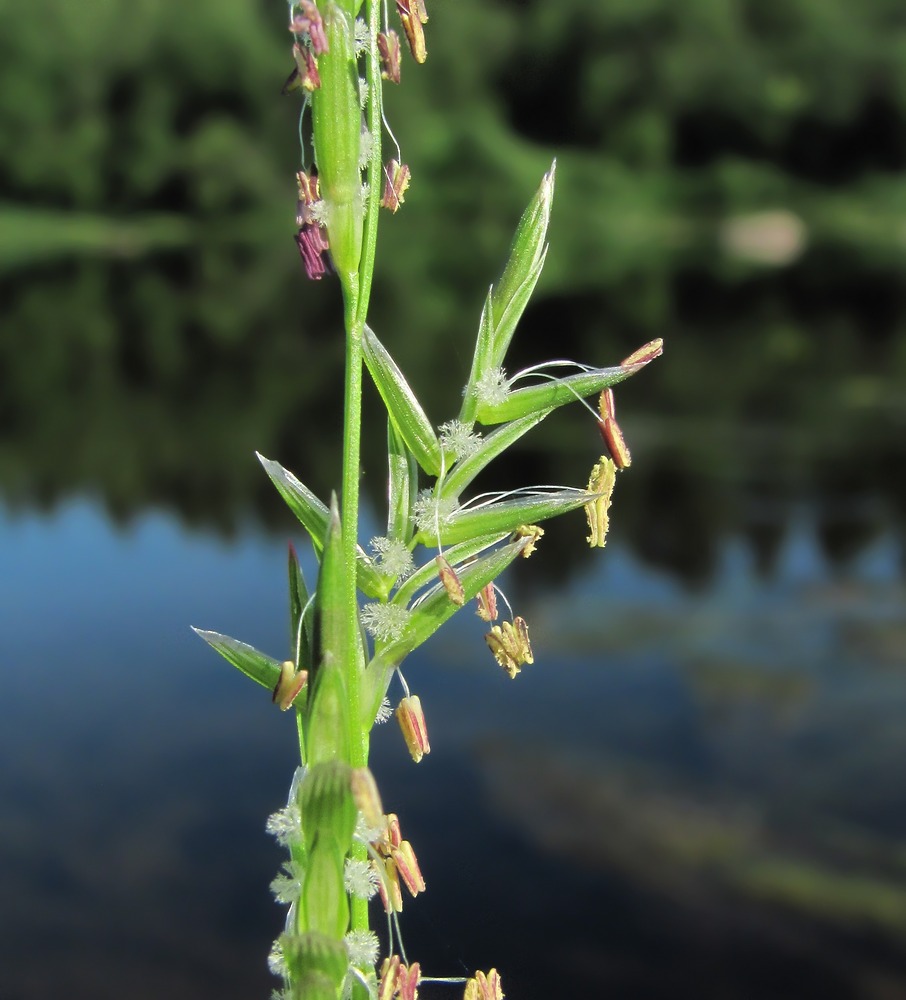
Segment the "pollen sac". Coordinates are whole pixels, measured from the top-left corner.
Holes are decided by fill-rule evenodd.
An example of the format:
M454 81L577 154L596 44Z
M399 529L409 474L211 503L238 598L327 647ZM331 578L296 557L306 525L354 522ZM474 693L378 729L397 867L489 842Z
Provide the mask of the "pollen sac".
M521 671L521 665L533 663L533 656L529 640L528 627L523 618L517 616L512 623L506 621L500 626L493 626L490 632L486 634L485 639L496 659L512 679Z
M353 768L350 777L350 784L353 800L361 813L367 825L371 828L379 827L383 820L383 808L379 792L373 775L368 767Z
M315 221L313 207L320 202L320 195L318 179L316 173L309 174L304 171L299 171L296 175L298 193L297 214L297 225L300 226Z
M297 6L301 9L295 13L290 24L290 30L297 35L307 34L310 39L313 52L317 55L329 51L328 41L325 32L322 18L315 3L311 0L299 0Z
M495 621L498 616L496 597L496 589L493 583L489 583L481 590L477 596L478 608L476 612L479 618L488 623Z
M384 959L380 972L380 977L378 991L378 1000L391 1000L397 992L401 962L399 955L393 955Z
M430 748L424 714L418 696L412 695L402 699L395 713L408 749L415 763L420 762L423 757L430 752Z
M413 849L410 842L403 840L398 847L392 849L392 859L400 877L413 897L419 893L425 891L426 886Z
M377 995L377 1000L391 1000L395 998L402 1000L416 1000L418 993L417 987L420 979L420 966L417 962L409 966L402 965L399 956L394 955L385 959L381 968L380 979Z
M293 47L293 55L296 62L297 81L291 86L292 76L285 86L284 91L300 87L310 93L322 86L318 70L317 60L312 50L297 43Z
M451 602L458 607L462 607L465 602L464 588L458 575L445 557L439 554L435 559L438 569L441 582Z
M625 369L629 368L635 370L646 365L651 361L660 356L663 352L663 338L658 338L640 347L621 362L621 367Z
M599 427L604 442L617 469L627 469L631 463L631 456L622 434L621 430L615 419L615 404L613 390L608 387L603 390L599 399Z
M520 553L523 558L527 558L535 552L537 542L544 534L544 529L537 525L520 525L513 534L512 540L515 541L521 538L528 539L527 543Z
M402 839L398 819L395 814L388 814L385 818L385 827L381 837L372 842L373 854L372 861L379 878L378 889L387 912L400 912L402 908L402 899L400 889L400 878L413 896L425 890L425 884L413 849L410 843Z
M407 40L410 51L417 63L424 63L426 59L426 49L423 25L427 20L427 15L422 0L396 0L397 9Z
M533 664L533 656L529 640L528 627L526 621L521 617L518 616L514 618L513 625L517 640L517 650L523 662Z
M385 912L389 914L401 912L403 904L398 872L394 863L391 858L383 858L379 860L371 859L378 877L378 890Z
M401 76L401 48L398 34L393 29L379 33L377 37L377 44L380 57L382 72L382 78L396 84L400 84Z
M503 1000L505 995L502 990L500 976L496 969L492 969L486 974L478 970L473 978L467 981L464 993L463 1000Z
M608 387L601 392L599 399L599 405L600 421L602 422L607 419L615 419L615 403L613 390Z
M318 209L322 206L317 175L299 171L296 175L298 194L296 223L298 230L295 237L296 243L308 277L313 280L319 280L330 268L328 252L329 248L326 231L321 223Z
M292 706L306 684L308 677L308 672L304 670L297 670L292 660L286 660L281 665L281 673L272 695L272 700L282 711L286 711Z
M603 440L609 451L614 464L616 468L622 470L629 467L631 463L631 455L623 437L621 429L615 419L609 417L600 422L600 428Z
M329 247L324 228L315 222L302 225L295 237L297 246L305 268L307 277L312 280L318 280L330 270L327 254Z
M387 844L391 847L398 847L402 841L401 830L397 814L391 813L386 815L386 834L385 839Z
M594 496L585 506L590 533L587 538L590 547L604 547L609 524L608 512L616 477L616 465L610 457L602 456L599 462L593 467L588 484L587 491Z
M399 972L399 979L398 990L399 1000L416 1000L418 993L417 989L420 978L420 967L418 962L414 962L409 967L401 966Z
M385 183L381 201L381 207L386 208L395 214L399 207L405 200L404 196L409 187L411 176L410 168L405 164L398 163L395 159L391 159L385 168Z

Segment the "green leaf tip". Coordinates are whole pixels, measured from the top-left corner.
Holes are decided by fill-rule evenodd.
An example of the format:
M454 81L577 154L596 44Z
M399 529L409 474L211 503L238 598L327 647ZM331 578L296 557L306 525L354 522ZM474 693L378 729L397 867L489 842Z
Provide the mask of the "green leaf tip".
M495 319L502 317L514 298L543 260L555 186L556 160L554 160L549 171L545 174L539 187L518 223L511 248L509 258L500 279L491 294L491 304Z
M546 239L553 197L556 162L555 160L518 223L508 259L500 279L489 291L481 316L470 376L465 390L460 419L468 424L475 419L481 396L480 386L502 364L513 335L541 274L547 250Z
M198 635L229 662L247 676L270 691L274 690L281 676L281 662L238 640L216 632L192 627L194 632Z
M308 532L317 553L322 551L328 523L328 509L322 501L290 472L277 462L269 459L256 451L256 456L287 505Z

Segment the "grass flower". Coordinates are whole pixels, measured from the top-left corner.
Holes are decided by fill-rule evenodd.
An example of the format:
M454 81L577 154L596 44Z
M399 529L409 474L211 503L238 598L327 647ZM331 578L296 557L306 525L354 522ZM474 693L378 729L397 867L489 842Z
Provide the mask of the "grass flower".
M328 42L324 30L324 23L316 3L312 0L299 0L299 2L293 5L290 29L295 35L306 37L316 55L328 52Z
M297 901L301 895L305 872L304 868L299 862L289 861L284 863L282 872L273 879L270 885L271 891L278 903L292 904Z
M481 446L482 440L481 435L475 432L471 426L455 419L440 425L440 439L441 445L445 452L451 452L457 461L475 454Z
M423 0L396 0L397 8L411 54L417 63L424 63L427 56L423 26L428 20Z
M502 404L506 399L509 392L509 384L505 371L501 366L488 369L482 373L476 384L475 391L479 404L490 407Z
M360 899L371 899L378 890L378 880L374 867L368 862L355 859L347 859L344 872L344 883L347 891L353 896Z
M288 710L294 703L296 699L301 693L308 679L308 672L304 670L297 670L293 660L287 660L282 663L280 676L272 694L272 701L283 711Z
M519 525L514 533L514 539L521 538L528 539L528 543L522 550L522 557L527 559L536 551L537 543L544 534L544 529L537 525Z
M438 526L442 527L449 524L452 517L459 505L454 497L436 497L434 490L424 490L418 496L413 506L413 517L418 530L427 533L435 531Z
M602 391L599 401L599 425L604 442L617 469L622 470L629 467L631 463L630 453L625 443L622 432L615 418L615 404L613 390L609 387Z
M400 36L386 24L386 5L378 0L290 0L289 16L294 70L284 90L301 98L299 130L302 163L296 173L295 241L308 278L336 277L342 299L346 357L343 393L344 438L335 493L322 499L276 461L258 458L311 541L319 568L311 590L292 547L288 559L290 658L278 659L219 632L199 631L201 637L295 717L301 766L295 770L286 805L267 819L266 829L291 855L270 885L277 900L287 906L284 931L267 958L270 969L284 981L277 998L415 1000L421 977L419 963L406 960L396 916L402 909L403 885L412 897L426 890L418 860L394 813L385 814L368 759L371 727L391 715L387 692L403 661L472 599L490 628L485 639L496 660L512 679L534 659L527 624L517 615L498 623L498 597L510 607L496 581L505 569L534 551L546 519L585 508L591 546L604 546L615 472L632 462L615 416L612 386L640 370L663 352L660 339L645 345L611 368L558 359L527 367L509 379L504 365L512 338L543 270L556 169L552 163L519 221L506 265L484 301L460 414L438 425L428 415L397 362L367 323L381 206L395 213L405 198L411 176L385 117L382 83L400 83ZM480 493L461 502L473 481L516 442L561 406L600 394L596 418L607 447L584 490L544 485ZM371 556L361 550L359 496L365 372L378 390L387 437L387 531L370 542ZM414 762L431 751L421 702L404 683L396 716ZM394 0L415 63L427 60L423 0ZM370 928L368 901L377 891L389 916L387 950L378 979L379 941ZM464 1000L503 1000L499 976L494 969L466 980ZM385 131L396 151L391 159L382 154Z
M384 536L377 536L372 538L369 544L374 554L375 563L382 574L397 580L405 580L414 570L414 563L412 553L404 542L398 539L391 539Z
M607 456L602 456L599 462L595 464L589 478L587 492L592 498L585 505L589 529L587 540L591 547L604 547L609 526L609 509L616 476L616 467L613 459Z
M384 168L385 181L380 207L388 209L395 214L405 200L405 194L408 189L411 178L410 168L405 164L401 164L392 158Z
M402 638L412 614L404 607L390 603L373 602L365 605L362 610L360 616L362 624L371 635L377 640L387 642Z
M377 42L381 60L381 74L383 79L398 85L401 81L401 74L400 43L398 33L391 29L387 31L379 33L377 37Z
M467 981L464 993L463 1000L503 1000L504 996L499 975L496 969L492 969L486 974L480 971L476 972L475 976Z
M496 588L493 583L489 583L479 591L477 598L478 607L476 613L482 620L489 623L495 621L498 615L496 597Z
M350 962L354 966L372 968L376 962L379 954L380 944L376 934L369 930L356 930L347 934L345 940Z
M409 695L402 699L395 713L408 749L414 762L419 763L426 754L430 753L430 747L425 719L420 700L417 695Z
M497 661L505 670L511 678L515 678L524 664L532 664L534 661L528 633L528 627L523 618L516 616L512 622L505 622L499 626L495 625L485 637L487 643Z
M266 825L266 832L276 838L279 844L285 847L302 842L301 814L297 805L293 804L285 807L269 816Z
M267 961L268 967L273 975L285 978L288 976L288 971L283 950L282 942L279 938L273 942Z
M460 578L455 570L449 562L442 554L438 554L435 558L441 583L451 602L459 608L465 603L465 592Z

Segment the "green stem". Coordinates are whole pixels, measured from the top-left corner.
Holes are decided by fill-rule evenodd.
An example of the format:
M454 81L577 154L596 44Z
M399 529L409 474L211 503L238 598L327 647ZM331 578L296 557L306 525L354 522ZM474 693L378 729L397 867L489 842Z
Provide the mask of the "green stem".
M380 8L378 0L368 0L368 13L372 39L367 64L369 94L368 109L368 125L371 136L371 150L368 166L368 196L365 208L365 229L361 259L357 275L343 276L344 316L346 331L346 358L343 467L341 514L345 564L347 569L345 601L347 628L347 649L357 649L359 644L359 630L356 579L356 553L358 526L360 453L361 449L362 357L362 337L366 320L374 269L382 173L381 160L381 86L380 63L376 42ZM361 709L361 677L357 664L350 664L347 673L352 766L367 766L369 730L363 723Z
M354 282L344 283L344 316L346 328L346 359L344 405L343 471L342 479L341 522L343 549L345 591L343 597L346 626L346 649L357 650L360 644L356 576L361 438L362 373L362 324L357 321L358 289ZM361 676L357 657L351 657L345 669L350 735L351 763L355 768L367 764L366 744L363 738L360 705Z
M368 195L365 213L365 229L357 287L350 286L348 296L344 285L345 320L347 333L342 521L347 578L346 605L349 649L357 648L359 627L356 579L356 553L358 520L362 378L362 337L366 320L375 263L380 195L382 183L381 139L382 135L380 63L376 43L379 28L380 0L367 0L371 42L367 64L369 94L368 111L368 126L371 136L371 153L367 169ZM348 672L349 715L351 728L352 766L367 766L370 734L361 712L361 677L355 664ZM370 926L367 900L351 898L351 930L365 930ZM354 855L360 860L367 860L365 846L355 844Z
M365 215L365 228L360 269L359 304L357 320L362 330L366 321L375 261L380 200L383 184L383 171L381 154L382 124L382 82L379 57L376 40L380 25L380 0L368 0L368 11L371 41L367 66L369 100L367 105L368 127L371 138L371 150L367 169L368 193Z

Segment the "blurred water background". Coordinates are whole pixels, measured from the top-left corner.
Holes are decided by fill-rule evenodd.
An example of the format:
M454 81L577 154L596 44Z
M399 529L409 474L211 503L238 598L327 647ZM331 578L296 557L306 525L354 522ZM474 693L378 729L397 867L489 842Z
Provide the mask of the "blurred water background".
M375 733L374 770L421 858L429 889L403 915L409 952L435 975L497 965L509 997L887 1000L906 996L906 615L903 602L906 495L906 14L898 0L535 1L429 0L428 61L387 96L390 118L415 178L403 212L383 221L373 322L440 424L455 411L486 286L498 273L517 216L555 155L558 185L547 268L515 343L510 369L559 355L609 365L655 335L666 338L666 356L618 391L620 418L635 460L618 484L608 549L589 551L581 514L552 525L537 554L504 584L532 629L536 664L511 683L489 658L478 620L462 614L409 663L407 677L425 705L434 752L416 768L391 726ZM293 765L293 722L189 633L189 624L229 632L279 657L286 653L285 543L304 539L253 457L256 449L290 467L323 497L337 484L342 350L335 285L306 283L292 242L297 102L278 93L291 67L283 4L222 1L0 3L0 754L0 999L241 998L269 995L265 955L283 920L266 888L282 859L263 822L284 801ZM485 485L584 484L601 447L595 425L577 409L551 417ZM382 421L368 421L363 484L375 532L382 516Z

